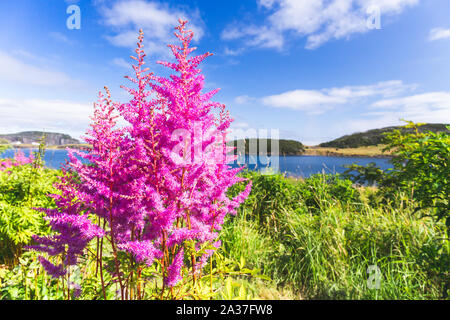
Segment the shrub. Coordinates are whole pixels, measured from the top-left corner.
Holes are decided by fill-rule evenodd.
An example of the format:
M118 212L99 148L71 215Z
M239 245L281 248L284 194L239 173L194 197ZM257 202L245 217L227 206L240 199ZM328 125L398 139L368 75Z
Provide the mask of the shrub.
M450 204L448 195L450 194L450 127L445 131L436 132L420 130L421 124L409 122L405 126L387 133L385 139L387 145L385 150L393 151L392 163L395 168L384 171L371 163L367 166L352 165L343 175L357 183L375 183L381 187L381 193L388 198L392 198L399 191L409 193L417 203L416 211L423 211L429 208L437 221L443 220L450 231Z
M9 142L6 140L2 138L0 138L0 156L5 150L9 149L10 145L9 147Z
M31 163L26 165L13 166L4 171L0 171L0 262L12 265L16 262L22 251L22 247L30 242L33 234L37 234L42 235L49 231L47 225L42 219L42 214L33 209L36 207L45 207L50 208L54 205L53 200L47 195L56 192L52 185L57 180L57 172L53 170L42 168L34 168Z
M390 174L389 181L393 186L406 190L410 190L415 200L416 198L418 204L417 211L429 208L433 209L434 215L438 221L442 219L446 224L450 232L450 203L449 199L450 189L450 133L446 132L420 132L418 128L422 125L410 122L405 127L414 130L413 133L405 134L398 130L396 130L387 136L388 150L393 150L395 155L392 161L394 169Z
M359 194L349 179L342 179L340 175L324 174L316 174L304 180L304 182L298 185L300 194L301 194L305 204L309 209L314 211L322 209L324 203L328 206L329 201L347 203L357 202L359 199Z

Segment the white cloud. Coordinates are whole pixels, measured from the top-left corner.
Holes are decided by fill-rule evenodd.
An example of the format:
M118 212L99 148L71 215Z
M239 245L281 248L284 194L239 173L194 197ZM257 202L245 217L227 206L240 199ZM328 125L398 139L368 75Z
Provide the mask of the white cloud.
M244 104L252 101L255 100L255 99L247 95L241 95L243 96L239 96L234 99L235 103L240 104Z
M77 138L86 131L90 122L90 117L93 112L93 105L90 103L84 103L62 100L52 100L32 99L22 100L0 99L0 127L0 133L11 133L29 130L44 130L48 132L52 131L68 133Z
M62 86L70 84L78 83L78 81L72 79L64 73L32 65L24 62L15 57L1 51L0 52L0 79L10 82L16 82L34 85L51 86Z
M406 8L417 4L420 0L301 0L258 0L259 6L269 10L270 14L263 25L238 26L234 24L223 31L222 36L223 40L233 40L240 39L244 40L246 46L273 48L281 50L286 42L286 35L290 33L307 39L306 48L313 49L333 39L347 38L351 35L371 31L367 26L367 19L371 16L367 12L368 8L376 6L382 15L398 15Z
M111 62L112 65L118 66L122 68L129 69L131 70L131 61L130 63L126 62L123 58L114 58Z
M25 50L22 49L12 50L12 55L16 57L21 57L25 59L36 60L40 59L39 58L33 54Z
M221 38L224 40L235 40L241 38L244 34L240 28L234 27L231 27L227 28L222 31Z
M382 118L403 118L408 120L424 122L439 122L450 123L450 92L432 92L428 93L419 94L398 98L381 100L376 102L371 105L371 111L368 115L381 117Z
M243 48L235 49L231 49L227 47L226 47L224 51L224 54L228 56L235 56L239 55L244 51Z
M430 92L397 98L380 100L373 103L369 106L369 112L364 113L360 117L347 120L341 127L346 128L347 133L358 131L363 131L371 129L405 124L402 119L416 122L435 123L450 123L450 92Z
M286 108L304 111L310 114L320 114L339 105L351 103L359 99L373 97L391 97L407 91L415 89L417 85L407 85L398 80L392 80L364 86L352 86L336 87L319 90L296 90L285 92L280 94L263 97L260 101L265 105L278 108Z
M437 28L430 30L429 41L434 41L442 39L450 38L450 29Z
M198 41L203 36L204 32L202 26L202 22L198 11L189 12L153 1L138 0L124 1L126 0L113 1L112 6L106 7L112 2L101 2L100 7L100 11L104 24L113 28L116 34L107 36L107 39L113 44L117 46L130 47L135 48L138 35L138 30L142 28L145 34L145 46L147 54L164 56L168 54L167 39L172 39L174 29L178 24L178 18L189 20L188 27L195 32L194 40Z
M372 104L372 108L379 109L389 109L401 107L405 109L411 110L418 109L444 109L449 110L449 117L450 115L450 92L433 92L427 93L414 95L400 98L392 99L381 100L376 102Z
M66 36L61 33L57 32L51 32L50 35L50 37L59 42L61 42L67 44L72 44L75 43Z
M240 27L230 27L226 29L222 32L221 37L224 40L235 40L245 38L246 46L250 47L254 46L266 48L274 48L281 49L284 43L284 39L281 33L278 32L265 26L259 27L250 25L252 26Z
M249 124L246 122L233 122L232 125L233 128L236 129L245 129L249 127Z
M267 8L269 9L275 4L276 0L258 0L258 6Z
M306 111L313 114L318 113L322 113L333 105L345 103L345 99L341 97L332 96L319 91L311 90L295 90L279 94L266 97L262 99L262 103L265 105L278 108L290 108L290 109Z

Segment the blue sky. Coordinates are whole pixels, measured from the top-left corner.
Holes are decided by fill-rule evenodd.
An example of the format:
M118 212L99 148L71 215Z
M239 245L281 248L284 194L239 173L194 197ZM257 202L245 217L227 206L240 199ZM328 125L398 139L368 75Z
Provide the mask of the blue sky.
M358 131L399 124L401 118L423 122L450 122L450 0L214 0L179 1L123 0L68 0L0 1L0 133L34 130L65 132L77 138L85 132L97 93L106 85L111 89L114 99L125 102L128 96L119 86L128 82L122 77L130 73L130 65L139 27L144 29L148 66L158 73L166 73L154 61L171 59L166 44L173 43L172 29L180 17L188 19L197 36L195 43L199 53L209 51L215 53L203 65L207 89L222 88L215 100L226 104L235 120L233 127L235 133L261 129L279 129L281 138L297 139L307 144L314 144ZM67 29L67 8L74 4L80 7L81 29Z

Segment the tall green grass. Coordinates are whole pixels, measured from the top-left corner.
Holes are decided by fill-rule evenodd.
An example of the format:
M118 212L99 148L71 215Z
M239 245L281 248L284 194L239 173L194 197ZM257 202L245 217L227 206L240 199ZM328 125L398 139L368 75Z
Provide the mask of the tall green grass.
M379 195L371 188L356 188L344 181L338 181L334 177L319 175L303 181L293 181L280 176L261 176L250 174L255 183L254 199L250 198L237 217L228 221L222 235L225 250L237 260L242 256L251 266L261 268L279 287L290 286L302 296L311 299L436 299L442 297L442 285L445 276L442 272L448 264L449 242L440 239L445 231L444 225L427 218L420 218L413 214L415 204L405 195L399 194L393 202L374 201ZM370 266L376 266L380 272L379 288L371 287L373 274L368 272Z

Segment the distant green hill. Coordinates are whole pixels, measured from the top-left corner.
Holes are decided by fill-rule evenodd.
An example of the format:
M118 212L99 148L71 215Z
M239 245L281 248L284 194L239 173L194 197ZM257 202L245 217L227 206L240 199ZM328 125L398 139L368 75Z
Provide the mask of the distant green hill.
M287 140L282 139L278 140L279 144L279 155L301 155L305 150L304 145L300 142L293 140ZM271 153L273 141L277 141L273 139L259 139L253 138L255 139L244 139L231 141L227 143L228 146L232 146L237 147L237 142L245 142L245 154L255 154L255 152L250 153L250 146L251 144L256 146L256 153L259 153L260 140L262 144L266 140L267 146L267 154L270 155Z
M80 142L76 139L72 138L70 135L59 133L46 132L36 131L28 131L24 132L10 134L0 134L0 140L5 140L11 143L16 143L27 144L38 143L41 138L45 133L46 139L46 144L49 145L55 146L69 144L79 144Z
M413 129L406 129L400 126L393 126L379 129L375 129L360 133L355 133L350 135L346 135L337 139L328 142L322 143L318 146L322 147L343 148L353 148L369 146L373 146L383 144L384 138L384 133L391 132L396 129L400 129L405 132L411 132ZM446 124L427 124L419 127L419 131L422 132L426 131L439 132L448 131L446 128Z

